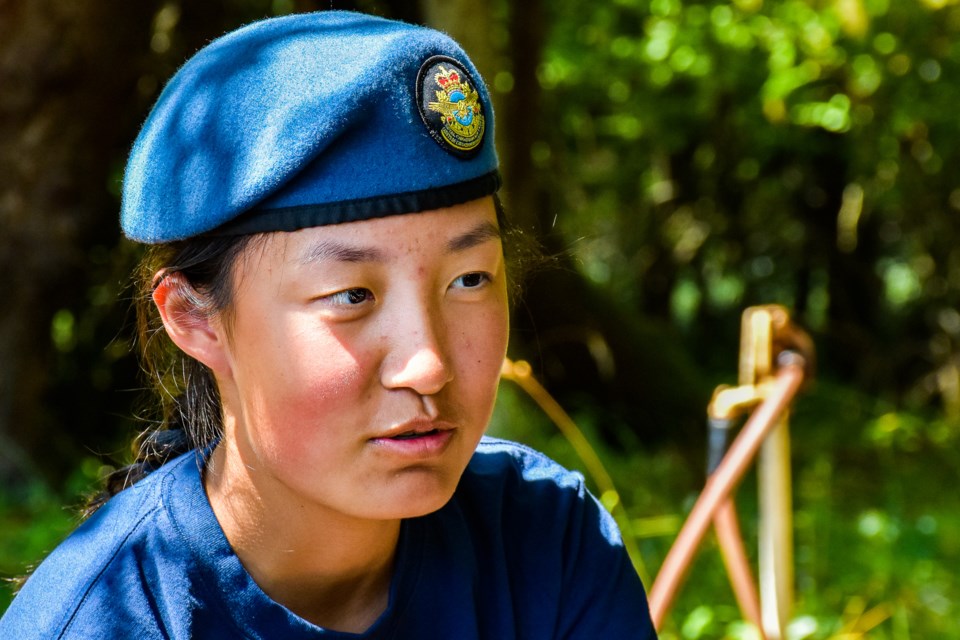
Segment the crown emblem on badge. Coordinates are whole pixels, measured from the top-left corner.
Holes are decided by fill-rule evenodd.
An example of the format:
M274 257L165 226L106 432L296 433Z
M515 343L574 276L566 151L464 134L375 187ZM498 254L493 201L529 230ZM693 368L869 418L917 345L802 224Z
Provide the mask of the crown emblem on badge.
M441 116L441 126L438 134L450 145L460 151L470 151L477 147L482 139L485 128L485 123L479 95L460 71L453 67L438 64L433 78L437 87L435 91L436 101L428 102L427 107Z
M416 107L429 135L447 152L464 160L469 160L481 152L486 128L487 107L484 103L486 98L482 84L478 85L463 63L449 56L436 55L424 60L417 74L416 85Z

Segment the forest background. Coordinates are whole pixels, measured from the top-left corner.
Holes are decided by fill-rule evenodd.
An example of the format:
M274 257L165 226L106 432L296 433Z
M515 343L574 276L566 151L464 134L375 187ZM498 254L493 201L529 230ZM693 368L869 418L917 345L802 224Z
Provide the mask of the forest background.
M515 311L511 357L524 358L589 436L619 485L645 563L654 574L704 481L704 410L716 383L735 383L740 313L751 304L780 303L812 334L818 351L817 380L799 399L793 417L798 598L791 638L959 638L960 578L960 305L960 7L949 0L607 0L596 2L529 0L338 0L334 5L430 25L448 31L464 44L492 89L509 214L554 256L553 265L534 272ZM119 188L128 147L166 80L187 57L219 34L260 17L329 8L331 3L302 0L72 0L0 0L0 347L0 576L21 575L77 523L74 506L105 472L126 459L130 437L145 426L139 372L132 353L129 275L140 252L118 232ZM707 543L668 623L664 638L747 638L715 548ZM581 465L571 448L527 398L505 382L493 429L532 443L573 467ZM756 537L755 478L749 475L739 499L747 540Z

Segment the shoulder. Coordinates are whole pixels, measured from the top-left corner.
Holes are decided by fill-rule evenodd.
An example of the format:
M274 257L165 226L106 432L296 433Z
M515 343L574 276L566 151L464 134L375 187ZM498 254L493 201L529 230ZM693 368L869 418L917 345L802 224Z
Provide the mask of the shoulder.
M592 499L586 488L583 476L579 472L568 470L542 453L519 443L494 438L484 437L480 443L464 474L458 493L459 497L466 500L478 500L488 507L496 506L502 509L512 509L555 512L559 509L563 512Z
M583 475L565 468L542 453L518 443L484 437L465 472L452 504L477 555L483 592L510 593L518 625L528 625L534 637L540 637L543 629L552 629L551 637L576 638L622 637L652 638L653 634L643 589L624 548L620 532L612 517L586 488ZM505 584L487 584L486 574L501 575Z
M562 488L579 492L583 489L583 476L578 472L568 470L542 453L523 444L491 437L484 437L479 444L466 472L467 477L490 478L500 478L508 482L534 483L540 481Z
M182 474L184 464L189 464L190 456L170 463L153 472L141 481L113 497L82 524L37 567L0 621L0 637L33 638L86 637L96 638L109 636L102 624L115 629L124 623L125 615L134 615L144 592L142 560L150 555L150 548L159 544L170 524L164 509L164 488ZM151 637L144 620L127 620L146 637ZM91 619L96 621L96 626L88 626Z
M474 515L473 526L487 527L493 523L501 530L490 533L504 537L509 544L529 544L539 549L542 555L552 543L560 554L568 557L572 547L581 544L583 535L605 540L607 544L618 547L622 545L620 534L613 519L588 490L582 474L565 468L542 453L519 443L492 438L483 438L462 479L455 498L467 517Z

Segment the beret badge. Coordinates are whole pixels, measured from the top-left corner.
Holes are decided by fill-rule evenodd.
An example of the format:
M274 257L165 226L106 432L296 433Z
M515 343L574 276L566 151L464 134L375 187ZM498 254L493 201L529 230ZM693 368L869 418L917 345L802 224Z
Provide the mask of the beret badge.
M452 58L445 56L433 56L425 61L419 71L417 82L417 99L420 115L431 136L442 148L456 156L464 158L473 157L479 150L484 137L486 127L483 103L473 80L463 66Z

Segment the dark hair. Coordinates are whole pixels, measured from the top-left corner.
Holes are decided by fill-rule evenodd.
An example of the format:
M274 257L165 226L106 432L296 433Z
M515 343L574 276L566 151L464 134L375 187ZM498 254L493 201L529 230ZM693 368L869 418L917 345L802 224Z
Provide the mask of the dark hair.
M203 364L179 350L167 336L152 298L153 291L161 279L177 275L171 282L198 310L211 315L229 311L234 291L234 265L249 245L265 238L265 234L233 236L200 236L181 241L149 247L134 274L135 300L137 320L137 342L142 368L153 396L151 425L133 441L134 463L111 472L106 478L103 489L88 502L84 515L88 516L113 496L172 459L191 450L207 451L222 435L223 428L220 395L212 372ZM503 243L511 302L518 297L522 272L540 256L538 245L526 234L509 224L499 197L493 196Z
M135 439L132 446L135 462L111 473L105 479L103 490L88 502L85 515L91 514L111 497L175 457L192 449L205 450L222 435L222 413L219 392L212 373L206 366L179 350L167 336L152 298L153 291L162 279L175 275L180 276L170 281L195 308L210 315L227 310L232 300L234 264L247 247L257 236L202 236L148 248L133 275L136 315L136 340L142 368L153 397L145 419L152 424Z

